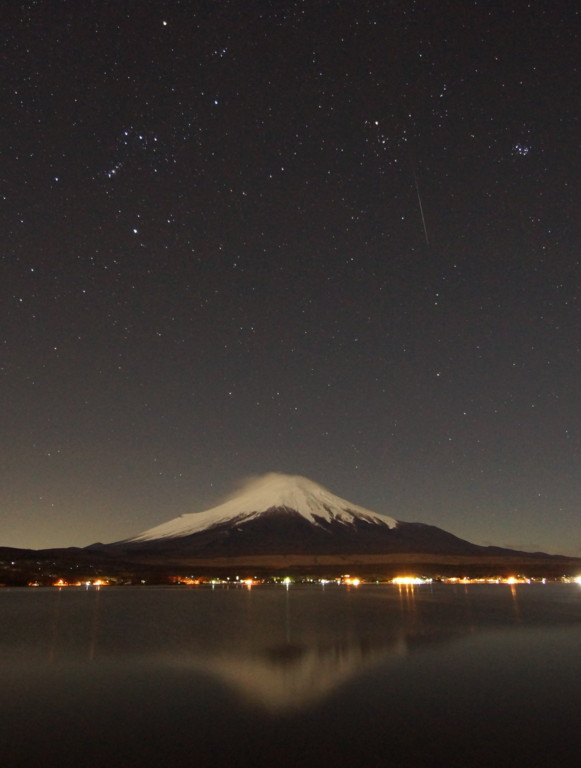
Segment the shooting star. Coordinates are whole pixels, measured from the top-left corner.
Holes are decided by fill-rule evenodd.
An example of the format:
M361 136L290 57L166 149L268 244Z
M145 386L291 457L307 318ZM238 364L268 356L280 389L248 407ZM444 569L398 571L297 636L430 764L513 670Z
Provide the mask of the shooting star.
M413 171L413 176L419 207L425 238L426 243L429 248L429 244L430 245L426 223L423 208L422 202L416 175L415 171Z

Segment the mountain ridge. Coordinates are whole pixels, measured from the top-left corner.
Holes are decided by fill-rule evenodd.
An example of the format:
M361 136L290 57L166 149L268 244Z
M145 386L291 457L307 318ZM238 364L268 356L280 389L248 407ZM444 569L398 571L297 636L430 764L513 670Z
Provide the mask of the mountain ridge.
M464 555L529 555L516 550L478 545L460 538L438 527L421 523L409 523L374 512L335 495L317 483L302 476L268 473L249 482L240 491L216 506L203 511L186 514L146 530L133 537L107 545L92 545L102 550L133 555L138 553L162 556L172 559L237 557L241 556L328 555L340 556L405 554Z

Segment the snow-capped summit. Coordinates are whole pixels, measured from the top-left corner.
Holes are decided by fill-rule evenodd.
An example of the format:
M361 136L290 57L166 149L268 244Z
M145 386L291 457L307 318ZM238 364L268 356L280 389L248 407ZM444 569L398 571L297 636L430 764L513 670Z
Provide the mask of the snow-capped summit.
M186 514L148 530L127 541L139 542L188 536L218 526L229 524L244 525L268 512L275 510L297 513L308 522L319 527L332 523L352 526L357 522L394 528L398 522L392 518L378 514L340 498L316 483L304 477L273 473L269 473L247 483L240 492L223 503L206 511Z

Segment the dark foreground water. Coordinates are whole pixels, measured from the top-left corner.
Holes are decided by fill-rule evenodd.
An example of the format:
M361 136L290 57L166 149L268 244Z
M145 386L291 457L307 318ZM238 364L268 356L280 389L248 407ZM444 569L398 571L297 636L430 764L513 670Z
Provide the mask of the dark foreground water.
M204 767L365 766L575 766L581 764L581 587L574 584L435 586L399 588L391 585L363 586L216 588L205 587L0 590L0 768L66 768L70 766L94 768Z

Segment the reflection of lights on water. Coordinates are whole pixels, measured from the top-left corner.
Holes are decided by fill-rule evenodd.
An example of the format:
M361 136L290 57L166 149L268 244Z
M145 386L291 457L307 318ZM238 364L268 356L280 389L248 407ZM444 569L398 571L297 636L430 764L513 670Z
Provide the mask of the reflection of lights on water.
M428 583L432 583L432 579L428 579L419 577L409 576L403 576L399 577L395 577L392 579L392 583L398 585L419 585Z

